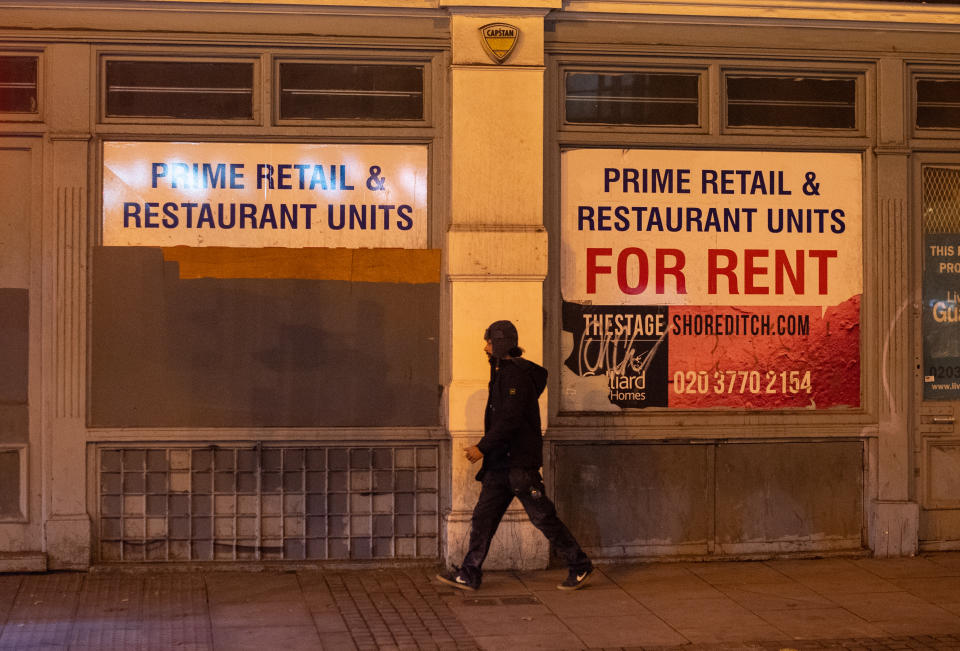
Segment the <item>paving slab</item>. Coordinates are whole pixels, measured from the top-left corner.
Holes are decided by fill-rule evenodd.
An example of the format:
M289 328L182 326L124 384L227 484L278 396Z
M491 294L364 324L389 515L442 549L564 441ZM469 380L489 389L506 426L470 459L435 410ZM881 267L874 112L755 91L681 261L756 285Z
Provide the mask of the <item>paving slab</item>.
M71 621L50 621L14 622L6 624L0 640L0 649L23 649L33 647L63 647L65 650L71 641L73 627Z
M782 581L778 583L742 584L729 584L717 586L719 590L742 606L753 612L760 613L771 610L791 610L807 608L817 608L832 607L836 605L830 599L799 583Z
M960 551L956 551L952 552L941 552L934 554L924 555L925 558L938 565L954 572L955 573L960 573Z
M153 621L144 627L147 646L151 649L179 649L196 647L201 648L212 648L212 628L207 616L186 616L164 621Z
M690 641L694 643L712 643L745 640L753 641L782 639L786 637L782 630L727 597L698 599L661 599L644 603L658 617Z
M321 633L319 636L320 644L319 648L325 650L329 649L332 650L353 651L358 649L351 635L347 632L339 632L337 633Z
M852 558L823 558L821 559L792 559L764 561L764 564L794 579L809 576L820 576L831 573L849 571L859 569Z
M504 635L527 635L540 632L559 633L569 632L561 620L543 605L485 605L473 606L468 603L463 605L452 605L451 610L467 631L474 637L493 634Z
M313 626L313 620L310 613L302 601L266 601L262 602L250 601L242 603L210 604L210 617L213 627L244 627L260 625L267 626Z
M956 603L960 594L960 577L956 576L947 576L949 577L928 578L892 579L893 583L901 589L919 597L930 603L938 604L945 604Z
M695 576L690 569L691 563L661 563L652 562L648 563L621 563L602 566L603 574L616 584L622 587L637 583L644 583L655 580L670 579Z
M143 581L141 577L88 576L83 587L84 598L79 600L75 617L78 621L97 622L106 630L136 627L141 617L143 589Z
M20 588L22 577L18 575L0 575L0 631L5 622Z
M479 636L475 640L478 648L491 651L503 651L509 649L548 649L560 651L582 649L587 648L583 642L570 632L562 633L545 632L541 633Z
M953 614L960 615L960 596L958 596L958 601L954 603L944 603L938 604L943 608L949 612Z
M599 615L579 616L567 616L563 620L573 633L589 648L600 648L642 646L675 646L688 644L689 640L654 614L648 612L634 615L608 616Z
M80 622L74 628L70 645L70 650L85 651L126 651L143 648L146 644L145 632L137 627L121 627L105 625L101 622L95 621Z
M349 630L342 616L337 612L326 612L322 613L313 613L312 615L315 627L319 633L331 633L348 632Z
M760 562L710 562L712 563L690 564L688 568L690 572L712 585L717 586L735 584L783 583L786 578L784 574L764 563Z
M888 620L900 617L907 618L913 618L922 617L926 615L941 616L948 614L945 610L914 594L905 591L901 592L868 594L839 594L832 597L833 601L868 621Z
M312 651L320 647L321 641L315 629L311 626L249 626L247 627L237 627L215 628L214 633L214 649L218 651L263 651L267 649L274 649L286 651Z
M921 598L907 592L858 595L837 595L833 599L850 612L882 629L889 635L901 636L960 634L960 617L943 608L927 602Z
M252 603L298 601L303 598L296 573L288 572L279 573L249 572L225 573L209 573L205 575L208 598L211 604L218 603Z
M873 558L859 559L852 561L854 565L884 579L919 578L940 577L949 574L951 570L943 565L925 557L874 559ZM960 576L960 561L953 571L956 575Z
M831 597L837 594L857 594L897 592L902 589L892 580L884 579L864 570L855 568L830 572L824 572L817 574L809 574L796 577L796 581L827 597Z
M841 607L815 608L792 611L775 610L763 612L760 616L774 626L786 633L786 639L851 638L881 638L889 636L882 628L863 619Z
M322 572L312 570L298 572L297 575L303 600L311 612L320 613L331 611L336 611L336 602Z
M649 566L634 569L619 567L604 569L604 573L620 588L641 602L672 600L708 599L724 599L724 594L714 586L695 574L686 566L667 566L662 567Z
M594 589L592 585L578 591L570 592L565 592L554 589L550 591L542 590L533 592L533 596L559 617L606 616L625 616L650 614L650 610L637 600L622 590L604 589Z
M79 601L79 594L85 578L83 574L69 573L52 573L54 574L24 576L0 637L0 648L11 648L18 649L30 647L55 646L67 647L72 642L73 624Z

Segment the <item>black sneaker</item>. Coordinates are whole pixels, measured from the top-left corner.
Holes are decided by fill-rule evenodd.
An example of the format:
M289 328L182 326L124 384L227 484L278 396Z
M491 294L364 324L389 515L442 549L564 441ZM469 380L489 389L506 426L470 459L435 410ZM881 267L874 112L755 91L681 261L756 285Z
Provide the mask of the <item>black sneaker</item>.
M437 580L445 584L461 590L474 591L479 587L479 581L472 579L465 570L454 567L451 571L436 575Z
M557 585L557 589L567 591L577 590L581 588L588 582L594 571L592 567L582 570L570 570L567 578L561 583Z

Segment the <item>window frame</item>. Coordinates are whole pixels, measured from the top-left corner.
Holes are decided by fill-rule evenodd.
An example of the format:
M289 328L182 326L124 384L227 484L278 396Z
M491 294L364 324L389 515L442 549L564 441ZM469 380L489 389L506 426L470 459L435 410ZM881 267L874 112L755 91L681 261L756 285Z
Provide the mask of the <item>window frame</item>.
M919 104L919 99L917 89L918 81L927 79L956 81L960 84L960 67L936 67L924 66L911 68L908 73L909 85L907 92L909 93L909 132L912 137L920 139L944 139L951 140L960 139L960 126L955 128L945 127L921 127L917 124Z
M719 131L720 135L741 135L752 134L806 136L821 138L826 137L854 137L867 135L866 91L867 71L846 66L830 65L825 62L819 67L812 66L812 62L804 62L803 67L793 67L781 62L778 66L742 64L731 65L721 62L719 67L718 98L720 116ZM729 125L729 99L727 91L727 79L732 76L766 77L771 78L798 77L808 77L824 79L849 79L854 81L854 119L855 123L853 128L838 127L770 126L763 125L751 126Z
M0 57L20 57L35 58L37 67L36 84L36 94L37 106L36 111L31 112L9 111L0 111L0 122L44 122L45 99L44 86L45 85L43 52L35 50L0 50Z
M773 150L859 153L863 160L862 211L865 261L871 254L868 233L877 216L869 198L874 164L871 153L877 142L877 110L873 100L877 92L877 61L840 54L829 59L812 56L763 59L701 49L678 49L672 56L637 48L616 53L595 54L563 44L547 50L547 82L545 90L545 154L544 213L550 248L550 268L544 284L544 305L547 316L544 334L544 360L556 369L565 364L560 345L563 340L559 256L563 246L559 231L562 153L569 149L616 148L657 149L711 149L759 152ZM631 439L662 439L664 430L674 427L677 418L682 418L694 437L716 437L718 429L742 431L747 421L762 430L770 425L813 423L828 437L868 425L877 408L873 383L875 371L869 339L871 306L861 304L860 405L842 411L793 409L762 410L725 408L691 409L648 408L598 412L563 410L558 401L551 403L547 428L564 439L593 440L610 436L606 429L631 429ZM564 122L564 70L618 71L639 69L654 71L703 71L701 112L707 116L702 129L660 129L598 125L572 125ZM855 77L857 129L724 128L723 73L729 70L737 72L764 72L774 75L814 74L818 77ZM864 295L874 290L868 268L862 269ZM550 391L562 392L558 377L551 380Z
M99 121L104 124L173 124L206 125L220 124L242 126L259 126L263 125L261 93L262 83L262 57L254 54L220 55L191 55L191 53L158 53L154 54L146 53L101 53L98 68L99 81L98 86L99 101L98 112ZM107 101L109 89L107 74L108 63L116 61L151 63L175 62L180 63L251 63L253 70L251 89L251 118L182 118L166 116L110 116L107 111Z
M707 134L710 130L710 84L709 65L705 63L692 63L688 65L672 65L657 61L645 61L639 58L635 63L611 65L604 61L578 62L574 63L561 60L557 62L557 76L555 82L560 101L557 104L557 122L560 131L568 133L582 133L595 132L599 129L612 133ZM571 122L567 120L566 77L568 73L611 74L629 73L690 75L698 77L698 92L697 103L698 125L650 125L596 122Z
M276 126L301 127L319 126L330 127L365 127L369 126L392 127L425 127L434 125L430 99L434 92L432 80L434 58L429 56L407 56L386 57L381 54L367 58L337 54L327 57L321 57L314 55L284 55L272 55L270 87L263 90L270 95L271 123ZM336 118L283 118L281 114L281 82L280 65L288 63L347 65L386 65L420 67L422 74L422 87L421 98L422 116L417 119Z
M561 124L566 128L586 127L591 129L602 128L622 128L626 129L659 132L698 132L706 127L707 113L704 109L705 101L706 69L683 69L655 67L621 67L599 70L577 66L570 66L561 68L558 88L562 94L561 108ZM572 122L567 119L567 103L566 80L568 75L577 73L603 75L632 73L654 75L692 76L697 78L697 124L643 124L600 122Z

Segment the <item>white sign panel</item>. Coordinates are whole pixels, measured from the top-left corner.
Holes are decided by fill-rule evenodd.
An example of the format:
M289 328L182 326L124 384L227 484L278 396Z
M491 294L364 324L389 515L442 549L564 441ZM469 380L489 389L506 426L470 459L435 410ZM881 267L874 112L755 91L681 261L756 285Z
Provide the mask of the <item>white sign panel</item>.
M859 294L862 288L861 231L861 171L859 154L669 150L578 149L565 152L562 158L562 290L565 300L586 300L603 304L712 305L832 305Z
M381 248L427 248L427 147L422 145L363 145L343 144L108 142L104 144L103 193L103 244L109 246L175 246Z
M860 406L860 309L863 287L863 185L861 154L822 152L760 152L691 150L577 149L562 153L561 275L562 309L561 408L570 411L612 411L643 408L814 409Z

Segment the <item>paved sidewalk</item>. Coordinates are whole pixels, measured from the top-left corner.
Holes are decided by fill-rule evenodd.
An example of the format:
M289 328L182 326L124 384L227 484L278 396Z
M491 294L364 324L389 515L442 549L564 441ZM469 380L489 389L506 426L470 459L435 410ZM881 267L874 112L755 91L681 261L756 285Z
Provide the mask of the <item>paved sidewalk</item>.
M551 649L622 648L706 650L711 649L960 649L960 553L937 553L916 558L883 560L843 558L754 562L655 563L600 566L590 585L575 593L554 589L566 572L556 569L531 572L487 572L481 591L463 593L431 580L437 568L334 570L304 569L245 571L214 569L98 569L89 573L0 575L0 649L35 650L153 650L296 651L302 649Z

